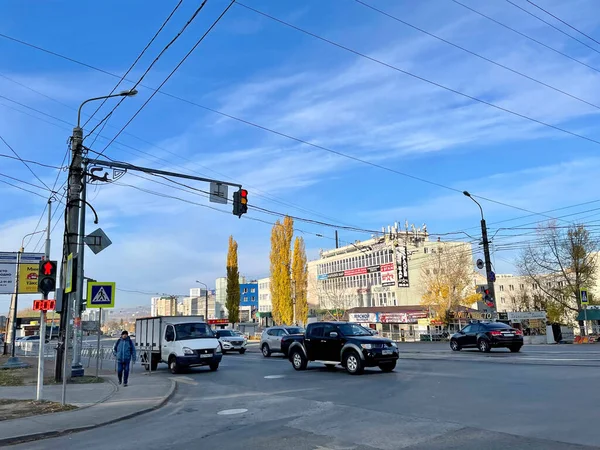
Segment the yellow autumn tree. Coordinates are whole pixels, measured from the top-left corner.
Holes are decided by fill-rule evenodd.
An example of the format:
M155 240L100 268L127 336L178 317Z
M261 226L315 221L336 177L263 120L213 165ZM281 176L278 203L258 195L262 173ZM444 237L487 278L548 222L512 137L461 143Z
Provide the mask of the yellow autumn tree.
M307 261L304 241L302 237L296 237L294 243L294 247L292 263L292 273L293 293L295 297L296 324L301 323L306 324L308 317L307 290L308 286Z
M443 322L447 327L450 319L450 312L455 310L460 306L469 306L479 299L473 284L473 263L469 244L459 245L443 244L435 248L435 253L431 254L422 266L421 277L423 289L421 305L427 306L437 319Z
M229 241L226 272L227 274L226 301L226 307L228 311L228 318L230 323L235 323L239 322L239 313L240 293L239 276L237 250L238 245L231 235Z
M291 324L293 320L293 306L291 292L291 243L293 235L293 221L290 217L286 216L281 224L279 220L273 226L271 237L271 242L270 265L272 310L273 320L278 324Z

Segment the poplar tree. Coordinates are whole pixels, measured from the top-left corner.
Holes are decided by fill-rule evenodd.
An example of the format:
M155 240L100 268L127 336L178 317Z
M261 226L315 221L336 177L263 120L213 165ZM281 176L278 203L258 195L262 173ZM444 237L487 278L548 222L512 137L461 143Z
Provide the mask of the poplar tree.
M235 323L239 322L239 313L240 293L239 276L237 250L239 244L230 235L227 258L227 278L226 301L226 307L228 311L228 318L230 323Z

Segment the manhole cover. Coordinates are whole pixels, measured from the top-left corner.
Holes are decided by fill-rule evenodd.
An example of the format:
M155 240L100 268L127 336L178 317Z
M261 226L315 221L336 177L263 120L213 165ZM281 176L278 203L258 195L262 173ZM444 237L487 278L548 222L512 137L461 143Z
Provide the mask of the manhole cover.
M283 378L286 376L284 375L270 375L263 377L266 379L276 379Z
M226 410L223 410L218 412L217 414L220 415L231 415L240 414L244 413L248 411L247 409L230 409Z

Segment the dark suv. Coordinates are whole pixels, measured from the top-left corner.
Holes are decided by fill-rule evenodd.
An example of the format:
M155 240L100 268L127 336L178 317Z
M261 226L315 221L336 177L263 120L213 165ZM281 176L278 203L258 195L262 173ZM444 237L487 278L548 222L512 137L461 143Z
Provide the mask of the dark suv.
M493 348L508 348L512 352L519 352L523 344L523 332L500 322L480 323L471 323L458 332L453 335L450 340L450 346L453 351L459 351L463 348L477 348L482 352L488 352Z
M365 367L378 367L385 372L393 371L399 356L398 348L395 342L389 339L374 337L370 331L358 324L345 322L316 322L308 325L304 336L300 335L290 337L293 341L288 348L289 358L295 370L305 370L309 361L315 361L323 363L327 368L332 369L340 363L351 375L362 373Z

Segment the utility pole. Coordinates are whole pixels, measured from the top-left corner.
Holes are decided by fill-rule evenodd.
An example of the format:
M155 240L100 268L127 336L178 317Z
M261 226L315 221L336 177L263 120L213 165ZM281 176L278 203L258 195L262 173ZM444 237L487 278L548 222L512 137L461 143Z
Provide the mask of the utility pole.
M497 312L497 304L495 294L495 286L494 288L495 275L492 268L486 222L484 216L483 210L481 206L471 195L468 191L463 191L463 194L468 197L477 204L480 210L481 214L482 246L483 244L485 263L487 284L493 304L490 308L493 312Z
M295 280L292 280L292 292L293 312L293 325L297 325L296 316L296 284Z
M40 337L38 361L37 386L36 397L37 402L43 400L44 373L45 353L46 323L47 313L45 309L40 310ZM45 254L45 260L50 261L51 229L51 216L52 202L50 198L48 201L48 221L46 231ZM43 292L43 299L48 300L48 292Z

